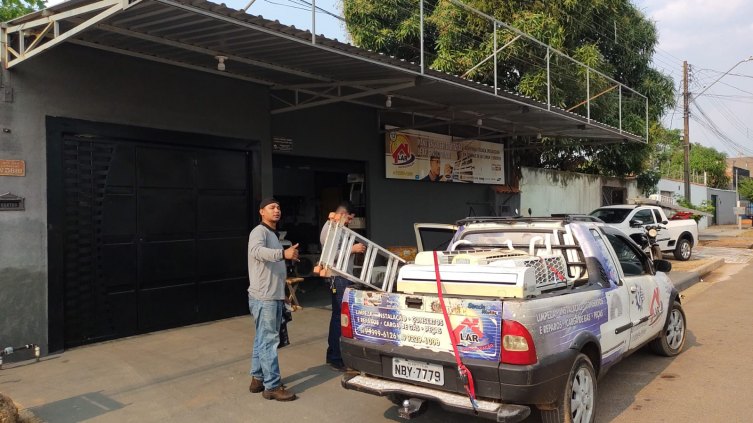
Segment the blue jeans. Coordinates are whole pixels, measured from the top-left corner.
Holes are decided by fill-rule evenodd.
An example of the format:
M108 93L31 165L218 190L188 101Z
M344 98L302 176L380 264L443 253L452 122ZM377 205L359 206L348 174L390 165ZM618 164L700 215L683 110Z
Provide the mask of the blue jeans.
M339 364L342 364L342 359L340 347L341 325L341 305L345 289L352 284L349 280L341 277L335 277L332 284L333 290L331 295L332 303L332 313L330 323L328 341L328 347L326 355L326 361Z
M282 319L283 300L259 300L249 297L249 308L255 324L255 333L250 373L252 377L262 381L266 390L273 389L281 385L281 380L277 349L279 342L279 332Z

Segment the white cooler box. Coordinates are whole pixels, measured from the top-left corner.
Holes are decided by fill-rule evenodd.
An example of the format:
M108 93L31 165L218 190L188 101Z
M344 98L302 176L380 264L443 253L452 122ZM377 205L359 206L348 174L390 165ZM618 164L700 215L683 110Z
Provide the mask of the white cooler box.
M560 256L534 257L518 251L480 251L476 252L438 252L443 293L451 295L493 297L498 298L524 298L539 295L543 291L568 284L564 259ZM397 291L410 294L437 294L436 278L432 252L421 252L416 258L415 264L404 265L400 270L397 283Z

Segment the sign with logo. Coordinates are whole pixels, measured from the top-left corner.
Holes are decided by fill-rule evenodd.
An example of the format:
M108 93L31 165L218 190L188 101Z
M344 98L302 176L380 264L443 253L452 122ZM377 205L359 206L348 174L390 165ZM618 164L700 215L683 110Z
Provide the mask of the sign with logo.
M746 208L744 207L733 207L733 213L736 215L745 215L746 213Z
M423 296L423 303L417 308L406 306L405 295L364 291L350 289L347 298L351 313L354 338L383 345L392 345L407 346L435 351L452 351L451 340L437 297ZM501 301L445 298L460 357L494 361L498 361L501 347L501 325L502 305Z
M25 199L8 192L4 194L0 194L0 211L25 211Z
M273 144L273 152L293 152L293 140L290 138L276 136L272 138Z
M12 176L21 177L25 176L25 160L0 160L0 176Z
M431 182L446 182L488 184L504 184L504 157L503 144L474 140L455 141L451 136L412 130L398 130L394 127L386 127L385 150L386 177L392 179L404 179Z

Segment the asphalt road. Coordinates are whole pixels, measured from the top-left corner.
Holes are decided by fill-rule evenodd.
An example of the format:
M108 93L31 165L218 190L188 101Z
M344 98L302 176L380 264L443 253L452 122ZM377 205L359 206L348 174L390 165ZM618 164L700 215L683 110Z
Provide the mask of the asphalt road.
M276 403L248 393L248 354L251 349L251 318L242 317L144 335L72 349L60 355L45 357L41 363L26 362L10 365L0 371L0 389L48 423L173 422L185 423L266 421L359 422L398 421L397 410L388 400L342 389L339 382L340 374L323 364L329 311L321 307L327 300L327 289L313 285L306 288L310 301L306 309L296 314L290 327L292 344L280 352L284 382L301 397L292 403ZM752 264L727 264L715 274L684 292L689 331L685 352L671 360L642 350L617 365L600 381L597 404L598 422L742 422L753 421L749 407L753 400L753 313ZM478 423L482 420L446 413L434 406L415 422ZM538 417L532 416L527 422L538 422Z
M705 277L704 281L684 292L684 307L688 324L688 330L685 349L679 356L670 359L656 356L647 351L640 351L617 365L604 377L599 386L597 416L599 422L682 422L690 421L707 422L752 422L753 416L749 406L753 403L753 279L753 264L728 264L719 270Z
M753 265L728 264L707 276L703 280L683 293L684 308L688 324L687 338L684 351L678 357L670 358L657 356L648 349L642 349L615 366L599 381L596 422L684 422L695 421L707 423L718 422L753 422L753 412L749 409L753 401L753 276ZM457 421L480 423L485 420L464 417L448 420L440 409L431 409L415 422ZM525 423L535 423L541 420L535 411ZM391 417L391 412L387 412L384 417ZM380 417L370 421L382 421Z

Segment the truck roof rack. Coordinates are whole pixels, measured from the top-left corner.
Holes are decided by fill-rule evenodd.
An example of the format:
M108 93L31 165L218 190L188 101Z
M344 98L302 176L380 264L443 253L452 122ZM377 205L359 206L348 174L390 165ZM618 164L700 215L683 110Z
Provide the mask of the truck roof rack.
M549 222L568 223L576 221L569 216L543 217L534 217L512 216L505 217L491 216L480 216L468 217L457 221L456 224L461 225L473 223L508 223L521 222L525 223L544 222Z

